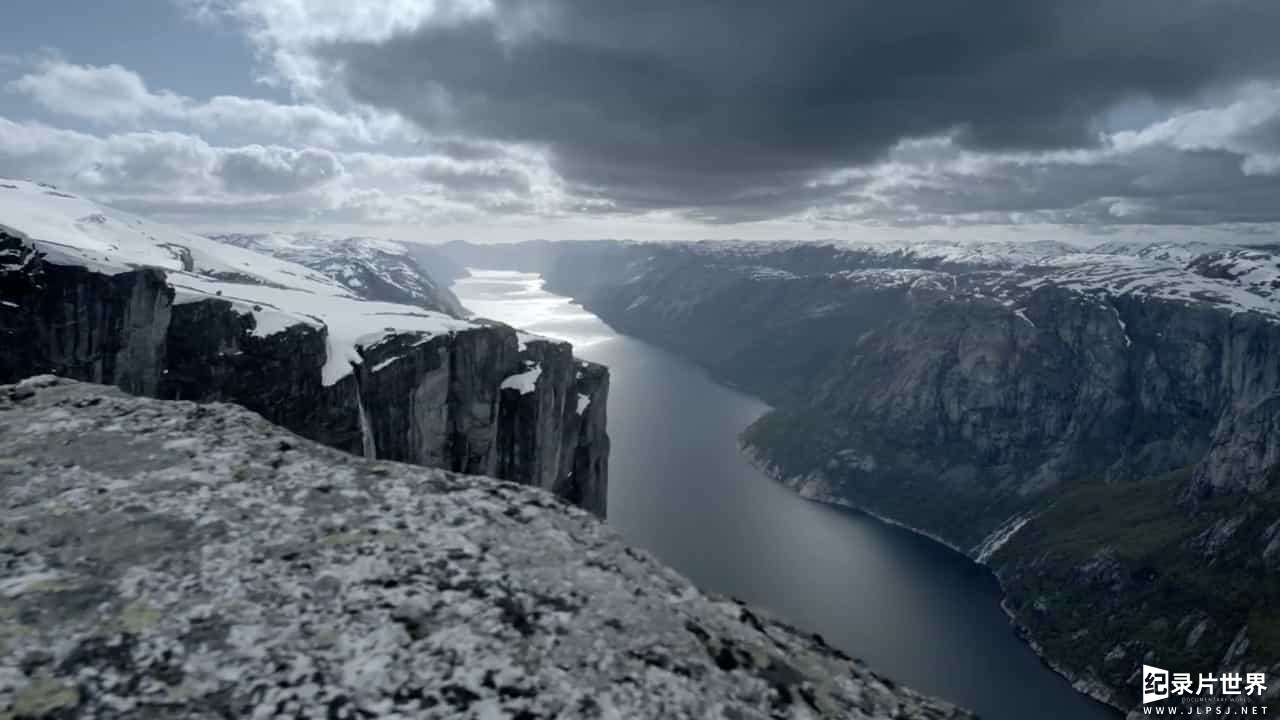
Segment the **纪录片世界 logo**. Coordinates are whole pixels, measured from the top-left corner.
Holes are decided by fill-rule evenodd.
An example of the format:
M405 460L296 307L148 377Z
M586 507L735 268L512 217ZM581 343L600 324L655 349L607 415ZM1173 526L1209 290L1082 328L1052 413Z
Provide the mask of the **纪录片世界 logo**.
M1141 679L1142 701L1144 705L1170 699L1181 699L1185 702L1194 700L1198 705L1205 702L1218 702L1223 705L1244 704L1251 700L1261 700L1267 689L1266 673L1259 672L1228 672L1217 675L1210 673L1186 673L1172 672L1152 666L1143 665Z

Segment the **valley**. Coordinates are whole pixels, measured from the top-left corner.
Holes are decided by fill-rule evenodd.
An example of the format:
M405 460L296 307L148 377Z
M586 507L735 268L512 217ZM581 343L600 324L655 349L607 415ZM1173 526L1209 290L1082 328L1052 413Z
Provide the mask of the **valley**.
M629 543L649 551L706 590L728 594L770 610L903 683L971 709L987 720L1104 720L1116 717L1114 711L1073 691L1069 683L1049 670L1017 635L1000 607L1001 592L988 571L935 542L857 512L804 500L751 465L738 447L737 433L770 409L750 396L715 383L701 368L646 342L617 333L598 318L563 297L546 292L535 274L475 271L452 287L465 306L479 314L573 343L577 354L610 367L610 489L608 522Z
M527 243L516 247L452 246L455 261L542 272L551 291L572 297L618 331L659 345L706 368L717 380L760 396L774 408L742 432L746 449L762 469L806 498L865 510L938 539L990 567L1006 592L1006 608L1031 641L1079 690L1126 709L1133 707L1138 670L1144 662L1162 666L1274 671L1280 655L1275 637L1280 524L1275 521L1280 327L1275 299L1278 259L1265 248L1122 244L1083 249L1049 243L864 245L853 243L602 243Z

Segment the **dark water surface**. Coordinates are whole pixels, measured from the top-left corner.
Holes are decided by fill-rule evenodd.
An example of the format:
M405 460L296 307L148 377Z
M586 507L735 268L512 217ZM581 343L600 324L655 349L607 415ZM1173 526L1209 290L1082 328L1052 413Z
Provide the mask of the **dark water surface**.
M733 595L768 609L801 628L822 633L827 641L906 685L968 707L990 720L1114 720L1119 714L1073 691L1066 681L1049 670L1015 634L1000 607L1001 594L990 572L937 543L855 512L806 501L758 472L742 458L736 443L736 434L768 408L758 400L712 382L702 370L656 347L619 334L579 306L543 291L537 275L503 272L480 272L452 287L467 309L535 333L572 341L578 356L610 366L609 432L612 439L608 521L631 543L650 551L706 589Z

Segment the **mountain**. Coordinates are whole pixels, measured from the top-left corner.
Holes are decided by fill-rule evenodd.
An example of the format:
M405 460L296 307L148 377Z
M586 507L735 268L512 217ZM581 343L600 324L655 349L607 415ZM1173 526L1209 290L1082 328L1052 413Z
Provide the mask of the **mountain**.
M363 237L336 238L314 233L277 233L209 235L212 240L294 262L321 273L362 299L419 306L457 317L463 317L466 311L447 286L454 278L446 275L442 282L434 278L428 267L419 262L420 253L412 252L408 245L385 240ZM446 271L452 275L452 268L446 267Z
M343 454L298 437L237 406L133 398L111 388L42 376L0 389L0 564L6 568L0 588L0 717L170 717L659 718L844 718L850 720L965 720L968 714L900 687L842 653L754 608L704 593L647 555L625 546L603 523L532 488Z
M454 241L431 247L435 252L462 267L471 267L495 270L509 270L544 273L551 271L563 256L564 243L541 240L513 243L494 243L480 244L463 241ZM582 259L593 253L609 253L620 248L641 247L632 243L607 240L573 242L574 258Z
M743 433L744 450L775 477L809 498L863 509L932 536L992 568L1005 590L1007 611L1050 662L1086 692L1125 709L1136 703L1135 681L1143 663L1202 672L1280 672L1280 295L1280 254L1263 247L1120 243L1085 248L1051 243L707 243L561 245L537 248L548 290L572 296L618 330L674 350L705 365L719 380L762 396L775 408ZM522 256L473 245L470 262L482 266L485 253Z
M456 280L468 277L469 273L465 267L452 257L442 252L439 246L416 243L406 243L405 248L415 261L435 278L446 285L450 285Z
M503 478L548 489L599 514L605 513L607 488L607 369L575 359L569 344L521 334L505 326L467 321L419 306L380 301L309 267L121 213L51 187L20 181L0 182L0 383L43 372L116 385L128 391L153 397L236 402L304 436L354 453ZM394 273L382 284L410 294L418 276Z

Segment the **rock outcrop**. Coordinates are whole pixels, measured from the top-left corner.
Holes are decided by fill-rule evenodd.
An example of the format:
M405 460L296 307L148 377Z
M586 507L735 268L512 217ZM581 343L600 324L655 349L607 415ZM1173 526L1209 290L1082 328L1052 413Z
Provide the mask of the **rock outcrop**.
M162 271L148 269L108 276L79 267L50 267L34 247L13 235L0 231L0 377L9 382L41 370L57 370L67 375L94 382L115 384L134 393L157 394L165 363L165 334L170 323L173 294Z
M131 392L160 398L238 403L303 436L352 453L513 480L555 491L603 516L607 508L607 370L575 360L569 344L520 334L507 326L466 321L417 307L365 300L316 270L129 217L85 212L98 206L66 194L52 195L27 182L0 190L0 232L0 383L44 373L118 386ZM508 380L536 364L545 377L516 390L504 389ZM29 236L11 226L26 225L48 234ZM66 228L57 228L48 218L64 219Z
M755 392L776 408L743 434L747 451L765 469L807 497L866 509L940 539L992 568L1004 586L1011 615L1054 666L1095 697L1127 709L1137 702L1135 674L1143 663L1195 672L1280 672L1280 440L1280 296L1280 256L1267 250L1111 245L1088 251L1052 244L886 246L788 243L565 244L554 251L539 245L506 256L537 260L551 290L572 296L618 330L655 342L702 363L723 381Z
M507 483L348 455L300 438L235 405L161 401L51 377L36 377L0 392L0 718L226 717L619 718L810 718L958 720L967 714L893 685L822 642L734 601L706 595L646 555L624 547L606 526L544 492Z

